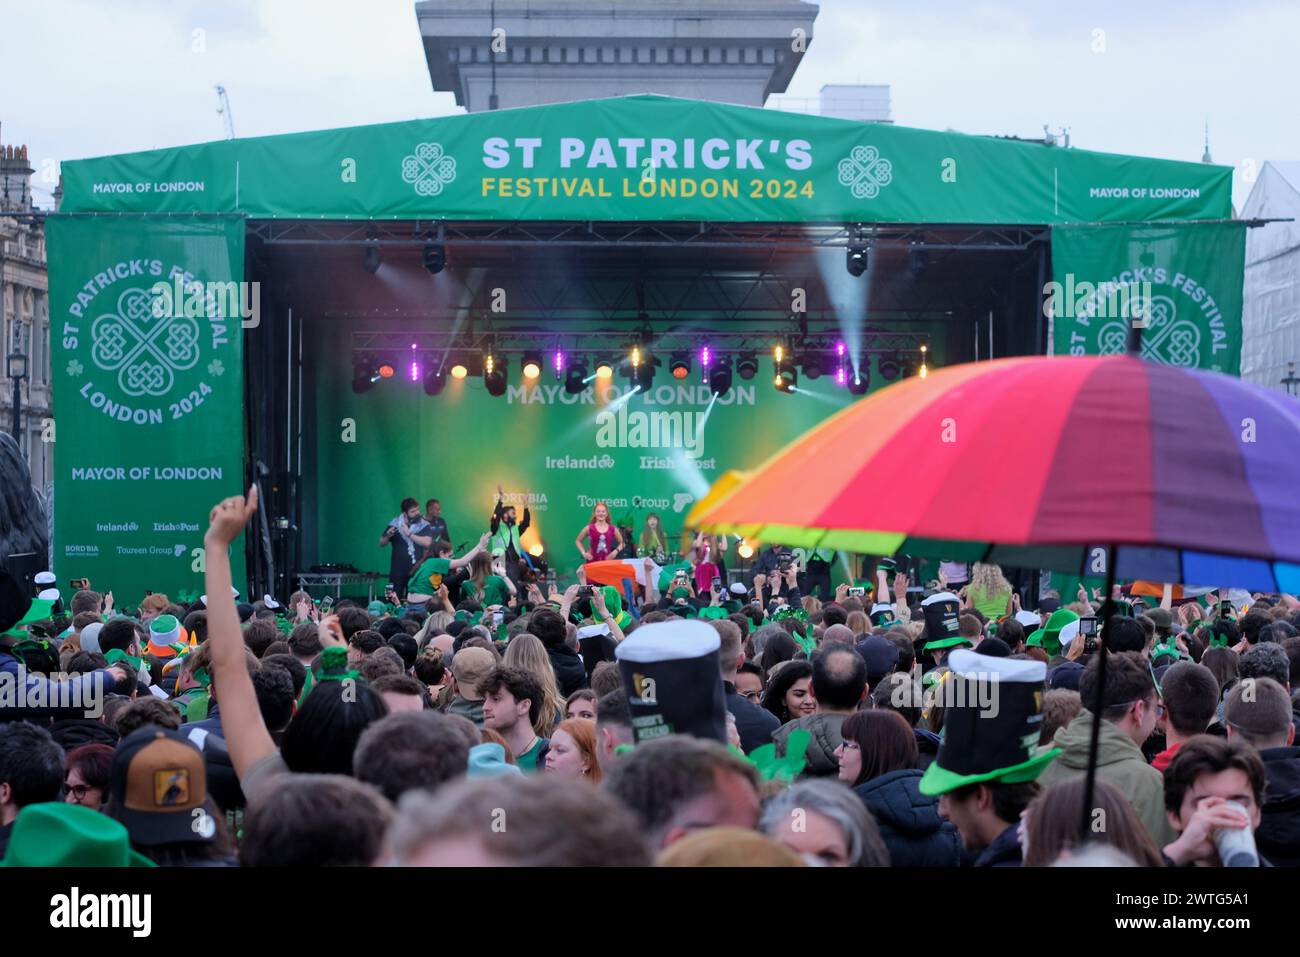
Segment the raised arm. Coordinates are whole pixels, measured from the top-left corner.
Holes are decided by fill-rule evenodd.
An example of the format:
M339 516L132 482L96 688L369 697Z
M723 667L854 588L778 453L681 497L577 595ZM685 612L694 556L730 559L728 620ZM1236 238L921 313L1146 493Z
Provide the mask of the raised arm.
M485 533L480 538L479 542L468 552L463 557L450 559L450 570L457 570L467 565L480 553L485 549L490 536Z
M257 761L277 750L265 725L246 663L246 652L233 595L228 547L256 513L258 502L257 488L252 486L247 497L235 496L223 500L210 512L210 526L205 536L208 639L212 654L213 680L219 690L222 707L220 713L222 729L236 774L242 779Z

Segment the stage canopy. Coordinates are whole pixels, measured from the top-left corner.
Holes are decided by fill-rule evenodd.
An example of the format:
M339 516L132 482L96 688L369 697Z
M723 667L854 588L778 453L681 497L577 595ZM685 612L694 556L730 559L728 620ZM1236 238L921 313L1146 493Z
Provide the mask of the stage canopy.
M857 221L894 223L1041 224L1230 218L1231 167L1106 154L1007 139L923 130L648 95L526 108L354 128L227 141L64 163L64 212L236 212L252 218L435 218L457 220L679 220L795 222Z
M211 504L257 475L277 487L312 470L309 456L278 451L302 445L303 366L321 370L306 391L347 391L347 344L363 334L442 336L460 335L462 320L490 314L494 289L514 282L512 313L541 347L581 320L618 349L621 322L739 336L756 320L788 324L791 286L808 291L810 322L853 343L874 334L866 319L884 304L899 311L912 339L948 324L978 351L951 350L945 361L1029 352L1105 353L1123 349L1103 293L1114 287L1144 282L1153 326L1143 340L1151 360L1237 372L1245 223L1231 221L1231 167L1095 153L1009 139L928 131L654 96L636 96L336 130L227 141L64 163L62 209L48 220L55 403L58 414L54 565L60 578L82 577L138 595L145 588L184 594L201 590L203 521ZM447 266L431 294L415 283L432 244ZM367 243L383 249L384 271L366 276L360 263ZM848 274L842 255L856 248L870 251L870 271ZM260 282L266 322L239 314ZM1060 284L1050 321L1038 309L1048 279ZM394 310L386 322L354 304L361 302ZM328 428L349 444L347 414ZM301 513L281 526L326 522ZM268 556L272 530L264 523L258 533ZM202 282L197 305L179 294ZM327 327L334 309L349 326ZM719 469L757 463L718 460ZM559 304L584 313L566 320ZM316 355L321 342L340 354Z

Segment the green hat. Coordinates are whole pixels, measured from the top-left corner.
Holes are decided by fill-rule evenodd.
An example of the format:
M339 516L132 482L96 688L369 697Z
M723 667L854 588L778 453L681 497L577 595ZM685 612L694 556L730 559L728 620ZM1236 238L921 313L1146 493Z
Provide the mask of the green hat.
M1074 639L1078 631L1079 615L1069 609L1061 608L1053 612L1043 627L1032 632L1026 639L1026 645L1042 647L1049 656L1060 654Z
M1035 780L1061 749L1038 747L1042 718L1042 704L1045 691L1046 665L1038 661L994 657L959 648L948 657L949 678L940 685L945 710L943 739L935 761L929 766L918 785L922 794L936 796L964 786L983 782L1020 783Z
M6 630L2 634L8 636L24 637L26 632L23 626L50 618L54 602L49 599L32 599L28 609L12 627Z
M707 606L700 609L698 613L698 617L703 620L714 620L726 618L728 613L725 607L721 606Z
M63 802L49 802L28 805L20 811L13 825L6 854L0 867L154 867L154 863L131 848L128 831L121 823L102 813L79 805Z
M1170 635L1155 642L1149 655L1153 661L1164 656L1171 656L1177 659L1181 659L1182 655L1176 644L1176 636Z
M377 599L370 602L367 607L367 612L372 615L382 615L386 613L388 609L387 605L382 601Z

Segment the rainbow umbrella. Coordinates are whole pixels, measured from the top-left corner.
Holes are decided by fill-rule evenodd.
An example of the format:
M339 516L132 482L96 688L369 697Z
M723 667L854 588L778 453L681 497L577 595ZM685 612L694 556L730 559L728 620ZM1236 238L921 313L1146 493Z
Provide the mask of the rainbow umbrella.
M709 531L804 547L820 546L862 553L930 555L1095 576L1111 571L1106 552L1112 548L1116 577L1291 592L1300 588L1300 403L1288 396L1222 374L1153 364L1128 355L1104 357L1023 357L966 364L898 382L850 406L800 437L742 479L712 491L689 514L687 523Z

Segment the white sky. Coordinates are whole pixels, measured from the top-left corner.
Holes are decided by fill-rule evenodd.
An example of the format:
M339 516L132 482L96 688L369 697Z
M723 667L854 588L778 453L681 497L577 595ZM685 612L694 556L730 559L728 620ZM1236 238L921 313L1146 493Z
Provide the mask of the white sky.
M1300 5L1286 0L1114 0L981 3L976 0L823 0L811 46L787 94L813 97L825 82L891 84L894 118L901 126L1040 136L1043 124L1070 127L1072 146L1198 161L1208 119L1214 160L1237 167L1235 202L1239 208L1250 188L1249 171L1267 160L1300 159L1300 88L1295 81ZM213 86L222 82L229 92L237 136L254 136L434 116L456 111L451 95L432 92L410 0L0 0L0 30L6 62L0 74L0 135L5 143L27 143L37 171L33 184L39 205L49 205L57 161L205 141L225 136ZM1105 52L1094 52L1097 30L1104 31ZM194 52L196 29L207 49Z

